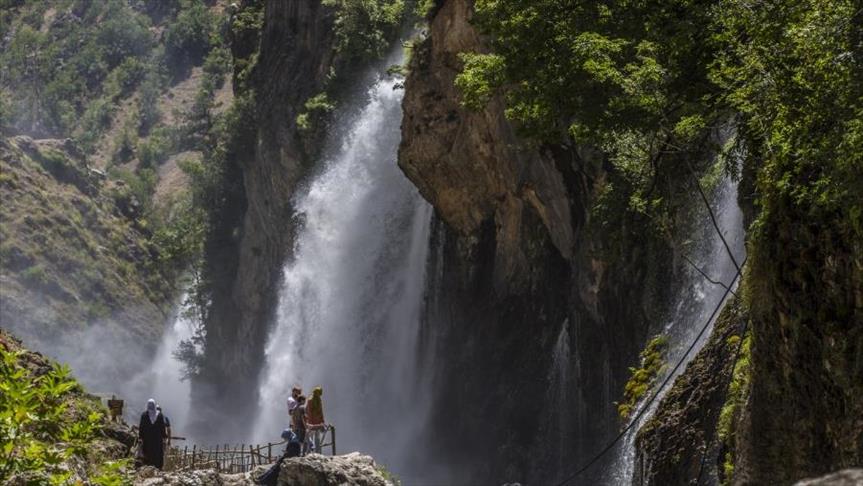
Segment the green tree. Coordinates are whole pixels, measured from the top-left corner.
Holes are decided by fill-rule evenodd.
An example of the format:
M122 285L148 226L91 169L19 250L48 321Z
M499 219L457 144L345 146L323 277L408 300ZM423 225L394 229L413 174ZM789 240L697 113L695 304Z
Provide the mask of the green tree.
M186 72L191 66L198 65L202 62L214 44L213 37L216 33L216 23L215 19L206 6L200 0L196 0L183 7L175 19L169 26L165 35L165 51L166 59L169 69L176 74Z

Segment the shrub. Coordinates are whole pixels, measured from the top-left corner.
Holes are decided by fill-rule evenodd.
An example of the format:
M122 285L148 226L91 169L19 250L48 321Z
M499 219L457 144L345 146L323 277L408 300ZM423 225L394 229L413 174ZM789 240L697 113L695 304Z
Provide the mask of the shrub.
M29 283L35 285L41 285L46 284L48 280L46 272L44 266L38 264L30 267L24 270L21 275L24 280Z
M335 29L338 43L337 48L338 52L348 58L369 59L375 59L383 57L390 42L396 37L405 9L404 0L323 0L323 4L334 8L336 12Z
M93 441L97 438L103 415L97 404L85 401L80 395L81 388L70 376L69 367L54 365L38 375L27 368L23 352L10 350L0 346L0 417L0 477L7 478L15 476L31 478L32 484L66 484L71 478L69 463L85 459ZM124 483L122 469L127 465L125 461L107 463L94 472L94 482L103 485Z
M139 132L146 135L152 127L160 120L161 116L158 106L159 97L161 93L163 84L162 78L156 70L151 67L141 84L140 91L140 96L138 100L139 124Z
M651 339L645 348L640 354L641 364L640 368L629 368L631 376L625 386L624 393L624 400L617 404L619 417L624 421L628 420L638 403L649 390L653 387L658 376L662 374L666 366L664 358L668 343L666 336L660 335Z
M201 1L193 1L178 14L174 22L168 27L165 38L165 49L166 58L169 68L175 73L182 72L191 66L200 64L213 45L212 37L215 33L215 18Z
M138 144L137 149L137 157L142 167L155 167L161 164L167 159L172 147L171 141L161 132L155 132L147 139L141 139Z

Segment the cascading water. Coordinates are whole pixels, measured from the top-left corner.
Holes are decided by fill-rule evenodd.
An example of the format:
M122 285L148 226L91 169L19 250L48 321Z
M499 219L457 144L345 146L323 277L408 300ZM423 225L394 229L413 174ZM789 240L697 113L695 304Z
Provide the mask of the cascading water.
M183 303L177 309L172 319L166 327L150 366L142 368L140 372L129 380L119 385L120 394L126 401L124 413L126 419L131 424L137 424L138 416L143 411L147 398L155 398L165 414L171 419L173 432L180 435L186 435L190 406L190 383L183 379L182 363L173 356L181 341L190 339L194 328L193 324L183 311ZM186 302L185 294L180 302Z
M668 339L668 349L665 358L671 369L681 358L725 293L725 289L709 282L694 269L688 268L686 277L689 282L678 295L671 317L661 331ZM720 238L705 215L705 223L699 230L696 243L688 256L695 264L714 280L730 284L736 275L737 270ZM742 213L737 202L737 184L725 178L715 192L713 205L718 224L737 262L742 263L745 251ZM636 459L635 440L638 430L653 414L662 399L661 394L643 414L636 425L629 430L615 450L615 455L603 475L603 484L620 486L632 484ZM684 371L687 364L695 355L710 335L709 329L701 338L672 379ZM633 414L637 414L645 405L644 400ZM661 383L667 375L657 377ZM662 395L670 388L670 384L662 391Z
M402 90L397 89L397 79L382 78L370 89L366 103L355 119L348 122L342 138L333 141L322 170L295 198L295 209L299 215L294 257L285 267L276 324L269 338L260 390L261 403L255 438L261 441L274 440L288 423L286 400L293 384L301 385L308 396L314 386L322 386L326 421L337 428L338 452L364 451L403 475L406 451L416 448L412 440L425 415L422 380L418 373L417 352L431 217L431 209L397 167L396 160L400 131Z
M166 415L171 419L174 432L178 433L186 430L188 422L190 405L190 384L188 380L182 379L182 365L173 355L181 341L189 340L192 336L193 330L193 323L179 311L172 324L165 331L162 341L156 353L150 373L153 381L151 396L156 398Z

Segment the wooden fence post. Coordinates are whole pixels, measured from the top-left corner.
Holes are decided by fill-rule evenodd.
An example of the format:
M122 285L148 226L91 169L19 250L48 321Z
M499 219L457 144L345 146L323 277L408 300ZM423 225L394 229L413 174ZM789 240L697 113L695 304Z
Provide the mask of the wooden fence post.
M268 442L267 447L268 454L267 457L267 462L270 463L272 462L272 444Z
M336 431L335 427L331 425L330 428L332 439L332 455L335 456L336 454Z
M193 468L194 468L196 460L196 445L193 445L192 453L191 466Z

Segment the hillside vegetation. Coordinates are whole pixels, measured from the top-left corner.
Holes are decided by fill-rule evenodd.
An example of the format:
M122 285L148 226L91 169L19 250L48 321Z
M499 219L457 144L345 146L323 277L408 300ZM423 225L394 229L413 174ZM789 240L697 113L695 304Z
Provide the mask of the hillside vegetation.
M193 199L192 186L208 166L203 150L216 119L232 104L231 59L225 43L227 20L223 2L193 0L103 1L58 0L44 1L13 0L3 3L0 14L0 127L2 159L0 224L3 325L27 339L54 350L69 332L99 326L100 334L153 349L187 274L195 277L204 235L204 211Z
M78 383L71 377L69 369L48 361L39 354L24 349L15 338L0 329L0 434L0 481L8 485L87 484L110 486L130 483L128 454L135 438L125 427L107 421L107 412L97 398L86 394Z

